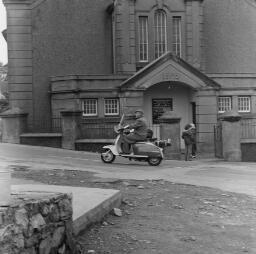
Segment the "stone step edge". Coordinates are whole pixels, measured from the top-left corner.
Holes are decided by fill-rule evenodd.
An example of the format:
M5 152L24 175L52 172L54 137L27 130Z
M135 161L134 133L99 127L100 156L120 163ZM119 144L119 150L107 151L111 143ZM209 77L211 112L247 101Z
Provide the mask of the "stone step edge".
M113 195L105 200L104 201L93 208L73 221L73 225L74 235L78 235L80 233L84 231L90 226L95 223L99 222L116 207L120 207L122 199L122 196L121 191L119 191Z

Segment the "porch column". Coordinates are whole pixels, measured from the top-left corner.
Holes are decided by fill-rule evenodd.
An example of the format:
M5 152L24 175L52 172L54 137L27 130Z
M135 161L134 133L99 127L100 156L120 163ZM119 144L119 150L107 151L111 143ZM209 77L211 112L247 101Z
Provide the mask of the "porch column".
M171 159L180 160L181 158L181 151L180 130L180 123L181 117L177 115L170 111L166 112L161 116L159 120L160 124L160 139L164 140L171 139L171 143L172 145L164 148L164 155L166 159Z
M233 111L226 111L220 118L222 121L222 126L223 154L224 160L229 161L241 161L241 146L240 141L241 137L240 130L240 123L241 117L237 112Z
M6 143L10 143L19 144L20 142L20 135L26 131L27 127L27 118L28 114L27 113L23 113L19 108L14 108L3 112L0 116L1 119L2 117L2 142Z
M81 118L82 111L62 111L61 113L61 117L62 137L62 148L66 149L75 150L75 143L76 139L78 139L80 135L79 120L80 116Z

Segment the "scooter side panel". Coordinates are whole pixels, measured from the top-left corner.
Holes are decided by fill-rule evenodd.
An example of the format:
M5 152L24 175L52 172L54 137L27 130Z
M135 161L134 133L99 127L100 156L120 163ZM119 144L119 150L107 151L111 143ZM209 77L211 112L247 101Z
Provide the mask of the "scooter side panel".
M106 145L108 146L103 146L103 149L110 149L113 154L115 155L119 155L118 150L117 152L116 146L112 145Z
M133 148L134 154L139 155L146 155L150 157L163 157L161 152L160 148L151 143L135 143L137 144L133 144Z

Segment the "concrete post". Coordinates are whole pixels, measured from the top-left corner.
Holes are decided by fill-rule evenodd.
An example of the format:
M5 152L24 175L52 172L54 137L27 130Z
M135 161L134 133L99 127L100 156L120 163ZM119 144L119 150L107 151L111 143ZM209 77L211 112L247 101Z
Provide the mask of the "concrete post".
M75 150L75 143L76 139L80 136L79 119L81 117L82 111L63 111L62 110L61 115L62 139L62 148L66 149Z
M223 150L223 154L224 160L229 161L241 161L241 154L240 133L240 123L241 117L237 112L233 111L226 111L220 118L222 121L222 130Z
M181 159L181 154L180 133L180 124L181 118L170 111L167 112L166 112L159 118L160 124L160 139L166 140L171 138L171 143L173 144L169 147L165 147L164 150L164 155L166 159L173 159L177 160Z
M28 114L27 113L23 113L19 108L13 108L2 113L0 116L2 119L2 142L6 143L10 143L19 144L20 142L20 135L26 131L27 125L27 118Z
M0 169L0 184L1 188L0 197L0 207L3 206L7 206L10 204L11 196L11 175L10 170L9 170L3 166L1 166Z

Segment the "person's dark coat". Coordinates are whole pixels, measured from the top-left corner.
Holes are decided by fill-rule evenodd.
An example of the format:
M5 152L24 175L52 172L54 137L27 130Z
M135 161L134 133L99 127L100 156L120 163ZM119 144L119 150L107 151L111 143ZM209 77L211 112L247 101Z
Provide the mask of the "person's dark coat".
M133 129L135 130L126 136L124 138L126 142L131 144L136 142L137 141L144 141L147 137L148 130L148 126L146 118L142 116L142 117L136 119L136 121L132 124L129 125L130 130L131 129Z
M195 133L193 129L189 127L191 126L189 125L190 124L186 125L182 133L182 137L184 140L185 145L190 145L194 143L195 142L194 138L195 140Z
M188 131L184 131L182 134L182 137L184 140L185 145L191 145L193 142L192 133Z
M144 139L145 139L147 135L148 127L146 118L142 116L143 117L138 118L134 123L129 125L130 130L131 129L134 129L134 134L138 135L139 136Z

